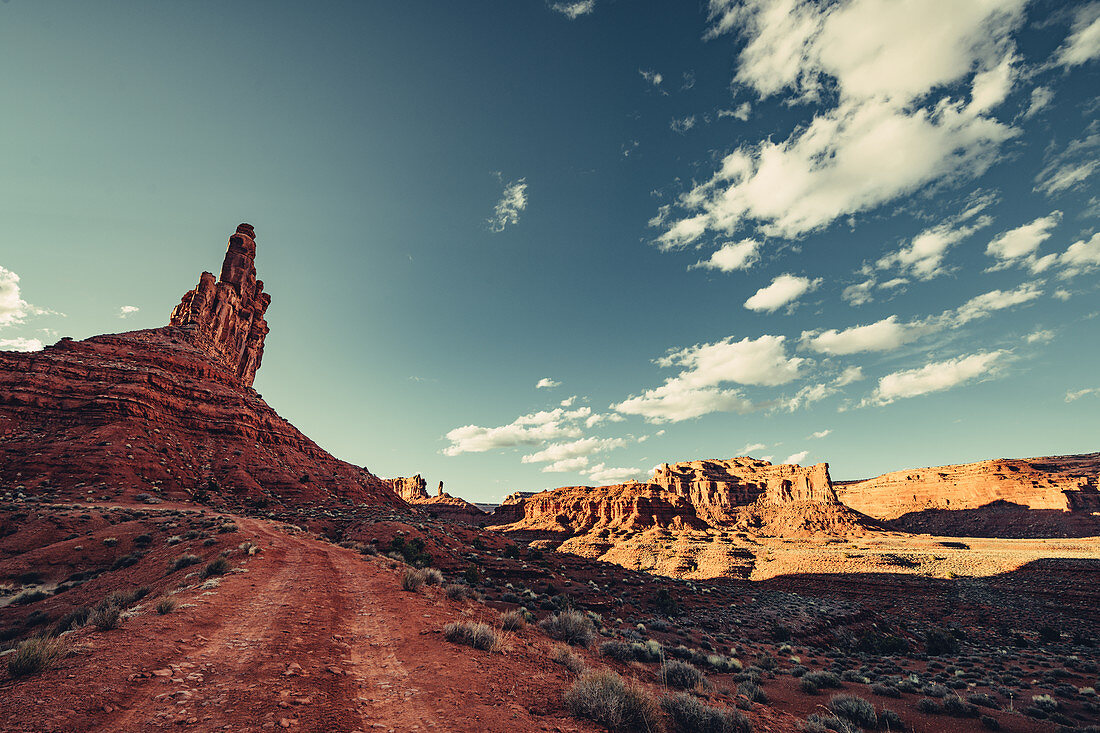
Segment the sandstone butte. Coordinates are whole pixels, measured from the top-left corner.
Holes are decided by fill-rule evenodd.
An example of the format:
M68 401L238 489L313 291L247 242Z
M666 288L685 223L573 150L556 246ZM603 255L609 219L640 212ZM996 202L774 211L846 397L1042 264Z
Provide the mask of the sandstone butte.
M446 493L443 488L443 482L439 483L437 493L433 496L429 495L426 489L426 482L420 474L410 477L400 477L386 480L398 496L408 503L424 510L437 517L450 521L461 521L473 524L484 523L488 517L486 513L470 502Z
M28 494L76 497L104 495L174 499L201 498L213 494L232 504L346 504L405 508L389 485L365 469L334 458L278 415L252 387L268 331L265 313L271 301L255 274L256 240L252 226L242 223L230 238L219 278L205 271L194 289L185 294L166 327L93 337L79 342L66 338L37 353L0 352L0 481Z

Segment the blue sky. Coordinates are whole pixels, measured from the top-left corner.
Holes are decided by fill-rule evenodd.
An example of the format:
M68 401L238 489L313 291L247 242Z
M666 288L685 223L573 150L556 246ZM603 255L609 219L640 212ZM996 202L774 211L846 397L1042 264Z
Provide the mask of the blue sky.
M1100 433L1099 307L1100 3L928 0L592 2L145 3L5 2L0 5L0 150L0 346L27 350L60 338L159 326L202 269L217 271L228 234L243 220L256 226L272 330L256 385L273 407L331 452L386 477L417 473L473 500L494 500L514 491L642 478L663 461L742 455L831 463L834 478L859 478L899 468L991 458L1095 451Z

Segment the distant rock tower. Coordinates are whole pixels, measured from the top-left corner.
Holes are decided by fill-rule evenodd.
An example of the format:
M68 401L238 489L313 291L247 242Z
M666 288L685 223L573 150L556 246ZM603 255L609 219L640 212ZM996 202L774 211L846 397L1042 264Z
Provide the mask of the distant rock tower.
M230 238L219 281L209 272L203 272L196 288L186 293L172 312L170 324L191 331L194 339L216 361L237 377L246 387L252 385L262 360L264 341L269 329L264 317L271 299L263 290L263 281L257 280L255 264L256 248L255 233L252 225L241 223Z

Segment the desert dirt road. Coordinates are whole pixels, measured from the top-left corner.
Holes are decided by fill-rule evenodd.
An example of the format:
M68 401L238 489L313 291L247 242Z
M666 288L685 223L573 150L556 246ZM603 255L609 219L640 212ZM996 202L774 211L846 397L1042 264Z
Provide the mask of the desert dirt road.
M86 627L70 636L76 653L45 674L0 686L0 731L143 731L160 729L346 731L574 731L595 729L563 714L560 692L570 683L566 671L548 661L549 642L530 628L517 633L530 637L506 640L502 651L491 653L451 644L439 633L446 622L458 619L495 621L495 612L475 602L448 600L438 587L414 594L400 589L401 566L386 558L360 555L263 520L234 516L242 539L250 539L263 549L210 589L194 588L178 592L179 609L169 615L157 615L149 598L143 611L109 632Z

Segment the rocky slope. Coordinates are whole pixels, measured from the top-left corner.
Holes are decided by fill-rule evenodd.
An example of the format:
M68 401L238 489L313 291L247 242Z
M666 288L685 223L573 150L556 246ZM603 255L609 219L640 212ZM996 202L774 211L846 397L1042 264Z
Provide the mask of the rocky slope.
M267 325L264 316L270 300L256 276L254 230L242 224L230 239L219 281L210 273L203 273L197 287L185 296L166 327L90 338L81 342L66 339L37 353L0 352L0 485L18 493L85 498L145 494L153 498L196 498L259 505L290 502L404 506L389 486L366 470L332 457L278 415L251 386L262 357Z
M963 464L891 472L868 480L846 483L837 487L837 495L843 503L865 514L882 519L895 519L908 514L933 510L973 510L998 502L1005 502L1030 509L1082 512L1100 511L1100 493L1097 489L1100 472L1100 453L1082 455L1046 457L1027 459L999 459Z

